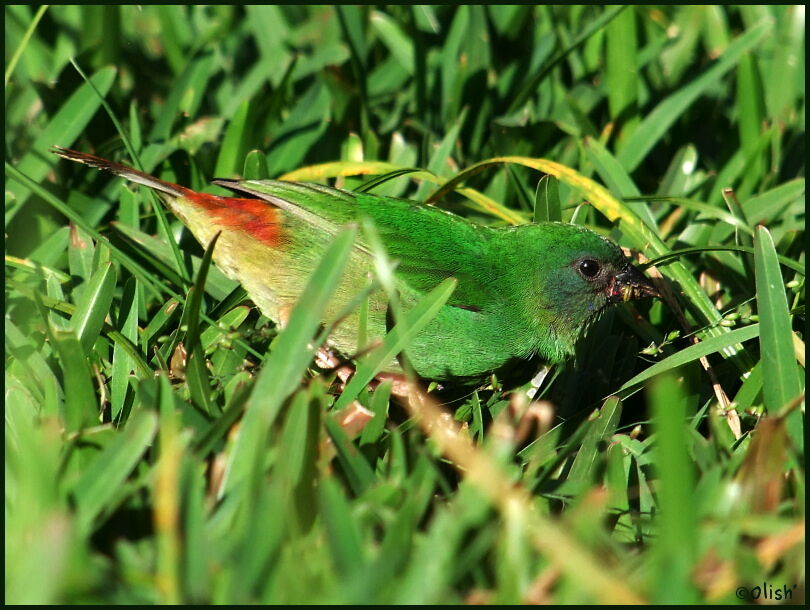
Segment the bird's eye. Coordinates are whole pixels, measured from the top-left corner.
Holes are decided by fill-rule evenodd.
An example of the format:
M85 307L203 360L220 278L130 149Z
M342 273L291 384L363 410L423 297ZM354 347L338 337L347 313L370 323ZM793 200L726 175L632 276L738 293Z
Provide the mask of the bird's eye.
M578 269L580 273L584 278L589 279L594 279L599 273L601 269L600 264L596 261L592 259L584 259L578 263Z

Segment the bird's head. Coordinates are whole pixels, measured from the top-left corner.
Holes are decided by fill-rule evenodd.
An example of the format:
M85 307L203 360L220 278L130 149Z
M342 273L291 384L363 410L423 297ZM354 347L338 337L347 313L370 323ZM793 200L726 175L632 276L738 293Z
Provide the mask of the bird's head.
M528 299L528 307L543 332L537 349L549 360L556 361L572 354L576 342L609 305L649 297L660 297L659 292L648 278L632 265L615 243L581 226L562 223L545 223L534 226L535 236L532 240L539 259L539 272L535 280L539 286Z

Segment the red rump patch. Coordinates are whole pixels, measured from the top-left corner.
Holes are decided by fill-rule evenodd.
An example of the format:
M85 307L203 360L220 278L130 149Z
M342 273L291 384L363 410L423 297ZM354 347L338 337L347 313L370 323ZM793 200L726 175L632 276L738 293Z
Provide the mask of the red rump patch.
M211 215L213 222L224 227L243 231L258 240L272 247L280 245L281 241L281 219L278 210L261 200L255 199L224 197L189 191L185 194L192 204L205 210Z

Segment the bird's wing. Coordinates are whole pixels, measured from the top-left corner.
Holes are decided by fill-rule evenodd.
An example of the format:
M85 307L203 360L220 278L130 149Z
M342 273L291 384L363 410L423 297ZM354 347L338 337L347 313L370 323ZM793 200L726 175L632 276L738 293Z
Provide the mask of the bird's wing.
M486 290L496 261L488 261L488 229L475 225L460 217L437 208L405 200L344 191L316 184L265 180L214 180L215 184L260 198L325 235L335 234L342 226L368 217L373 221L389 257L397 262L396 277L420 292L430 290L447 277L456 277L458 285L450 300L449 305L477 311L486 307L490 291ZM371 247L361 237L356 246L371 256Z

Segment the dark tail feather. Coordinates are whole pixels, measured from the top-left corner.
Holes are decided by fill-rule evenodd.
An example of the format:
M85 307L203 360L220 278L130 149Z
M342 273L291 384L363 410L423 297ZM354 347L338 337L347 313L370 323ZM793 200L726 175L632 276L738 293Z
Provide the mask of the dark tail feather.
M101 158L93 155L56 146L52 146L51 152L63 158L83 164L101 170L107 171L133 182L149 187L176 197L181 197L187 194L187 189L178 185L161 180L145 173L123 164Z

